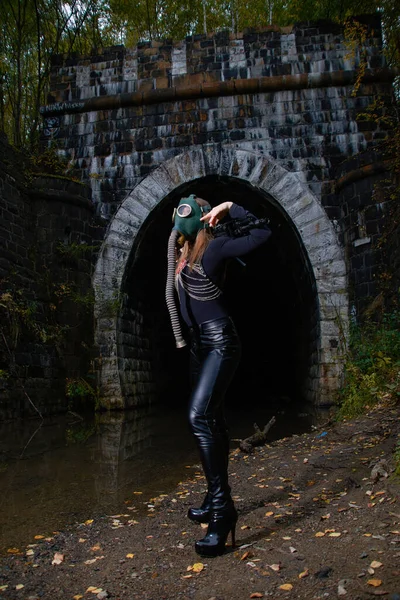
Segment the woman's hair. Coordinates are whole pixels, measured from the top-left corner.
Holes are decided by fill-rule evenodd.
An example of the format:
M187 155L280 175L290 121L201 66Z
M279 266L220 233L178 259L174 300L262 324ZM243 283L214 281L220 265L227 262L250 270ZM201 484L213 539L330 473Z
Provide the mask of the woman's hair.
M178 273L185 264L187 262L191 270L193 265L200 262L211 239L213 239L213 235L209 228L204 228L199 230L194 241L189 240L182 235L178 240L178 244L182 247L177 259L176 273ZM195 201L200 206L210 206L208 202L202 198L196 197Z

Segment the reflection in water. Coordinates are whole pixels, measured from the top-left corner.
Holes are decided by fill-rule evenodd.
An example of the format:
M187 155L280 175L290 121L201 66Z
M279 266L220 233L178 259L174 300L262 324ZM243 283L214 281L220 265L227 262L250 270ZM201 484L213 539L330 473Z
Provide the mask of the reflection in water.
M82 417L72 414L48 419L43 422L36 420L0 424L0 553L11 547L23 547L32 542L35 534L48 535L69 525L102 515L120 513L126 501L140 511L146 508L149 499L172 491L178 482L188 477L194 471L186 467L193 465L198 469L198 458L196 448L187 426L185 408L160 405L153 409L145 408L121 412L103 413ZM271 432L271 440L309 430L310 419L287 413L278 414L265 409L256 411L243 407L227 414L233 440L252 435L254 421L262 428L275 413L278 422ZM232 441L232 448L239 444Z
M96 480L96 490L99 501L107 494L115 494L122 488L130 484L129 476L123 466L125 461L132 459L138 454L152 446L152 421L154 421L154 410L150 407L142 410L110 413L100 413L95 416L96 428L96 452L93 460L98 466Z
M158 407L157 412L147 409L114 413L97 414L83 419L70 415L39 421L0 423L0 551L30 543L35 534L49 534L70 524L101 515L119 513L124 502L134 500L138 509L144 508L150 498L172 489L178 481L189 474L185 466L196 462L195 451L181 410L163 415ZM132 495L134 491L142 491L142 496Z

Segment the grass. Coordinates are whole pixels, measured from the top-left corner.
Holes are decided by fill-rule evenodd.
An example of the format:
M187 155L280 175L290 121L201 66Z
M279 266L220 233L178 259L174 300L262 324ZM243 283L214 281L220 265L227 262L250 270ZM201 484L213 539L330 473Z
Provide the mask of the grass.
M361 325L353 325L350 334L350 342L345 364L345 382L340 394L340 407L337 415L338 419L353 417L362 414L378 403L383 401L395 403L400 400L400 311L394 311L389 314L385 314L379 322L368 321Z
M336 417L339 420L350 418L363 414L378 404L395 405L400 401L400 311L394 311L389 314L385 314L379 322L368 321L361 325L353 325L350 334L350 341L345 366L345 382L340 394L340 404ZM400 437L394 452L395 474L400 477Z

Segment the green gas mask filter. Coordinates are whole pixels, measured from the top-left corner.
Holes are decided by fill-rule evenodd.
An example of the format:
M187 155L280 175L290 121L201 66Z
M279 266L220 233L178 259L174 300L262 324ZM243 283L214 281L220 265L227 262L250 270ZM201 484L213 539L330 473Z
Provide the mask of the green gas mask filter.
M193 194L188 197L181 199L178 206L174 211L173 220L174 224L173 229L178 231L188 239L194 239L196 236L199 230L206 228L208 225L200 220L203 216L211 210L211 206L199 206L195 200L196 196Z

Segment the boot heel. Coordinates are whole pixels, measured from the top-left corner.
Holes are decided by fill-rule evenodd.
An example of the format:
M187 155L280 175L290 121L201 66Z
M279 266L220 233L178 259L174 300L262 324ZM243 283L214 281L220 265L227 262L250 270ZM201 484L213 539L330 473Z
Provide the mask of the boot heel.
M223 554L225 550L225 545L230 532L231 533L232 539L232 548L236 546L235 536L236 524L238 519L236 510L233 508L223 511L216 511L211 513L211 518L208 527L206 536L195 543L195 549L198 554L202 556L217 556Z

